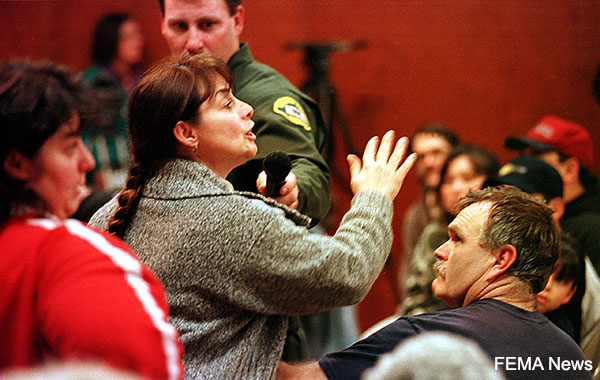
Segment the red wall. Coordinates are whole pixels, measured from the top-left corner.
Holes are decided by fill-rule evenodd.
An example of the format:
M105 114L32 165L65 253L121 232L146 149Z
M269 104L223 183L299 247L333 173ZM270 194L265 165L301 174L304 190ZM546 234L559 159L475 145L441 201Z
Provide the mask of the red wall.
M349 119L355 145L362 147L369 137L393 128L400 134L408 134L418 125L427 121L439 121L454 127L464 140L486 146L505 160L513 155L501 146L505 135L524 133L542 115L552 113L575 120L587 127L596 142L600 139L600 108L593 98L591 85L600 57L600 2L585 0L548 0L543 2L530 0L463 0L459 1L413 0L246 0L246 28L242 38L250 43L256 57L279 70L297 85L306 77L301 62L301 51L286 51L283 46L290 41L365 40L368 46L364 50L332 54L332 77L338 91L341 104ZM159 31L160 14L154 0L59 0L53 1L0 1L0 60L15 57L49 58L78 70L88 65L90 39L95 22L106 11L127 10L139 19L148 39L148 63L168 53ZM400 244L400 221L407 204L419 195L415 179L411 176L396 203L395 240L392 264L384 273L360 308L362 329L393 312L392 276ZM346 209L348 199L337 192L342 209ZM346 170L339 154L337 161L344 175Z

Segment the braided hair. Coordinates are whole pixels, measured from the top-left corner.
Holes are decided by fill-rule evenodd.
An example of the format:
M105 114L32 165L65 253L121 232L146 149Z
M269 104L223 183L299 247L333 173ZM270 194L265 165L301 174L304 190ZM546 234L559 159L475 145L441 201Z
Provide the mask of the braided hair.
M180 55L170 57L154 66L148 71L131 93L129 104L129 131L131 143L132 159L125 188L118 197L118 206L114 216L110 219L108 231L123 239L137 208L145 185L167 161L177 157L177 141L172 131L179 120L196 123L200 120L199 106L215 92L217 78L222 76L233 88L233 80L231 72L224 62L217 57L207 53L193 55L185 52Z

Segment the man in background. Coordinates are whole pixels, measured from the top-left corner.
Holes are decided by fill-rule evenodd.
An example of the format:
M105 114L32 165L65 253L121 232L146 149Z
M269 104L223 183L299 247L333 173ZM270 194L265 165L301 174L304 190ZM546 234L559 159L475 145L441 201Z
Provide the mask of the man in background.
M403 244L403 250L398 281L400 304L406 295L406 280L409 274L410 268L409 264L413 255L414 249L421 234L426 225L433 219L441 217L441 213L435 192L441 180L441 170L446 159L459 142L459 138L447 127L441 124L433 123L427 123L416 129L411 136L409 150L416 153L418 158L414 166L414 170L422 188L422 197L410 205L404 216L402 240Z
M590 259L596 271L600 273L600 184L597 177L592 174L590 170L594 163L594 149L592 140L587 130L575 122L550 115L542 118L536 124L525 136L510 136L505 141L505 146L511 149L523 151L527 155L537 157L554 167L561 176L563 183L565 208L564 213L560 222L563 229L574 237L583 251Z

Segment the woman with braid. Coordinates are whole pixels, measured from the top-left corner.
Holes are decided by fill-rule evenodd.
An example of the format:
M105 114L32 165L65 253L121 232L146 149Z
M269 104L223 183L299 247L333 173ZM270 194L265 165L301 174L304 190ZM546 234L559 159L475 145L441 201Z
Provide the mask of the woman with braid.
M158 275L165 285L171 310L171 320L178 329L185 347L184 361L187 379L274 379L277 364L282 352L289 316L315 312L358 302L367 292L383 266L391 246L392 202L415 158L411 156L402 162L407 143L406 137L394 144L394 133L390 130L381 141L374 136L367 145L362 160L353 155L348 158L352 190L356 193L351 206L334 237L308 234L309 219L293 210L259 194L235 191L224 178L233 169L258 153L253 132L252 107L234 97L231 72L221 60L208 54L190 56L186 54L168 59L150 69L131 94L129 109L132 161L126 188L95 214L90 223L123 238Z

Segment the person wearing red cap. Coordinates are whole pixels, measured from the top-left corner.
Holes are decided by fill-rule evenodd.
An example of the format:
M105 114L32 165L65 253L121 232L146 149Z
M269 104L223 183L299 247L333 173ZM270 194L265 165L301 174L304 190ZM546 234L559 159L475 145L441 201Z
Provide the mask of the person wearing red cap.
M577 123L552 115L543 117L525 136L510 136L505 141L505 146L510 149L524 151L525 154L538 157L554 167L559 173L563 181L564 189L565 212L561 220L561 226L577 240L583 250L589 257L598 273L600 270L600 184L597 177L591 173L590 169L594 163L594 149L592 140L587 130Z

